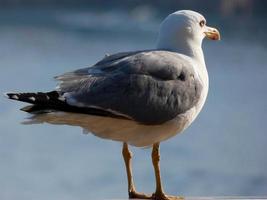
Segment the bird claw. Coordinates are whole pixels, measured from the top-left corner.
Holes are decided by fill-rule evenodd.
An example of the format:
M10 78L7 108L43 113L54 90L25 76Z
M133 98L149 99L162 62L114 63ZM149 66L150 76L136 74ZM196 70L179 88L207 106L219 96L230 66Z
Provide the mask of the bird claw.
M135 191L130 191L129 194L129 199L143 199L160 200L184 200L184 198L179 196L176 196L166 195L163 193L153 193L152 195L148 195L143 193L139 193Z
M153 193L152 195L152 199L155 200L170 200L168 196L163 193Z
M151 195L147 195L143 193L139 193L135 191L130 191L129 194L129 199L152 199L152 196Z
M182 197L176 196L166 195L163 193L153 193L152 195L152 199L155 200L184 200L184 198Z

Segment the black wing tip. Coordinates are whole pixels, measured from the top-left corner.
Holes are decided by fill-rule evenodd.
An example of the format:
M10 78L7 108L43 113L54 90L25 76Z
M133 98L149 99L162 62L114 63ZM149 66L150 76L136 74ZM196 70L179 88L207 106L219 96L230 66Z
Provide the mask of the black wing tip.
M31 104L30 106L26 106L20 109L22 111L27 112L31 112L31 110L33 106Z
M45 106L37 105L29 105L27 106L26 106L20 109L22 111L33 114L37 114L44 113L48 112L46 107Z
M9 99L19 101L25 102L33 104L37 103L37 93L22 93L10 92L6 92L8 93L4 93L4 96Z
M3 96L9 99L18 100L19 98L18 94L17 93L9 92L5 92L7 93L3 93Z

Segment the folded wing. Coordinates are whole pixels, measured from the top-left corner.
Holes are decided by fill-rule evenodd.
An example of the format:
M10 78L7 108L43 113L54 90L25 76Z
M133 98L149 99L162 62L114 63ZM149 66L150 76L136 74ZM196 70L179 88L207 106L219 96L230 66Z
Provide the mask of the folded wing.
M61 75L55 78L59 81L58 91L69 105L81 108L93 108L131 119L144 124L160 124L170 120L192 108L199 100L202 89L198 76L194 70L193 63L189 58L176 53L165 51L145 51L143 52L134 52L117 54L109 56L105 58L92 67L81 69Z

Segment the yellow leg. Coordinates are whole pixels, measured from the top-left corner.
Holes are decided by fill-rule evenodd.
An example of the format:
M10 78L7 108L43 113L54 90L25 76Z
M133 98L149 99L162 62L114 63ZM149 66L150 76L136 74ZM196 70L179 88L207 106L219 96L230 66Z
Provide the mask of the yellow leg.
M123 155L124 160L126 168L127 175L128 181L128 190L129 198L149 199L151 199L151 196L146 195L141 193L136 192L133 179L132 172L131 162L132 154L129 149L127 143L123 143L122 155Z
M159 162L160 162L159 144L160 143L156 143L153 145L152 154L152 161L154 169L156 182L156 190L154 194L153 195L153 199L160 200L168 199L168 198L164 193L164 191L161 183L160 166Z
M156 190L154 194L152 195L152 199L159 200L181 200L184 198L180 197L170 196L165 195L161 182L160 167L160 163L159 165L160 160L159 145L159 143L155 143L153 146L152 153L152 162L154 167L156 183Z

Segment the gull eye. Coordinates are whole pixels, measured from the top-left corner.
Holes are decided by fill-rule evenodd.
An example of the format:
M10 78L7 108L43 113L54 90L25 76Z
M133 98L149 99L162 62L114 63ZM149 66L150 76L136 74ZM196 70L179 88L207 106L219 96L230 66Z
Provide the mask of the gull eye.
M199 23L200 27L203 27L205 25L205 21L203 20L202 19Z

